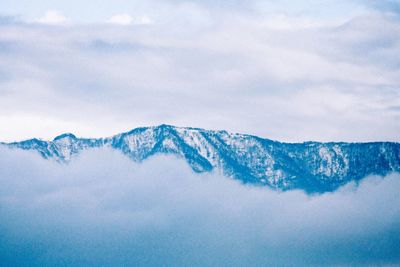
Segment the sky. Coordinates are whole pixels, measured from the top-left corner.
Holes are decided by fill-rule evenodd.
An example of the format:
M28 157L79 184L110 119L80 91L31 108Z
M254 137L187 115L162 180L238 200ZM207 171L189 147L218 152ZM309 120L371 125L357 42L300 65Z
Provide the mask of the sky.
M15 141L34 137L51 139L63 132L72 132L81 137L105 137L142 126L165 124L227 130L233 132L247 133L282 141L295 142L312 140L323 141L399 141L400 123L400 1L339 0L269 1L185 1L181 0L151 1L54 1L2 0L0 4L0 141Z
M350 183L334 192L311 196L300 191L276 192L263 187L247 186L233 180L213 174L195 174L183 160L169 156L157 156L138 164L118 152L109 150L87 150L68 165L59 164L54 161L44 160L37 154L33 152L0 148L0 168L0 184L0 260L4 266L398 266L400 259L400 194L400 174L391 174L385 177L367 177L358 184Z

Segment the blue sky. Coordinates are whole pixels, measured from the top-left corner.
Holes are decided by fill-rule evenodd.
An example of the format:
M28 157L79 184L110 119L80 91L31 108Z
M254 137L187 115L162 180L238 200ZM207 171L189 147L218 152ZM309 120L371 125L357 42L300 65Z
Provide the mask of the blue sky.
M53 1L49 0L37 1L22 0L18 1L5 0L0 3L0 7L4 15L19 16L29 19L34 19L40 17L48 10L58 10L76 22L85 22L98 23L104 21L114 14L119 13L137 14L141 12L150 13L157 13L160 7L169 6L175 7L184 4L193 4L213 9L226 10L244 10L267 14L282 13L293 15L298 15L325 18L340 17L352 15L368 10L377 10L398 13L400 10L400 5L399 1L395 0L373 1L375 0L352 0L348 1L338 0L327 0L323 1L309 0L296 0L260 1L256 0L246 1L190 1L177 0L157 1L140 1L136 0L130 1L123 0L107 1L96 1L94 0L82 1L73 0L69 1Z
M399 5L398 1L351 1L334 0L319 1L313 0L303 1L299 0L291 1L286 0L274 1L259 1L255 0L243 2L244 1L183 1L179 0L163 1L128 1L124 0L108 1L99 1L91 0L82 2L77 0L65 1L27 1L29 0L15 1L5 0L0 3L0 7L4 15L17 16L27 19L33 20L39 18L48 10L57 10L62 13L76 23L100 23L105 21L114 14L122 13L126 14L139 15L152 14L156 16L159 15L160 11L167 6L175 8L180 5L188 4L192 4L215 10L224 11L244 11L265 14L271 14L282 13L295 16L308 16L316 18L329 19L344 17L360 13L367 10L386 10L392 12L398 12Z
M248 133L284 141L375 141L382 140L399 141L400 95L400 36L399 1L237 1L152 1L0 1L0 11L0 141L19 140L32 137L51 138L63 132L73 132L80 136L107 136L136 127L164 123Z

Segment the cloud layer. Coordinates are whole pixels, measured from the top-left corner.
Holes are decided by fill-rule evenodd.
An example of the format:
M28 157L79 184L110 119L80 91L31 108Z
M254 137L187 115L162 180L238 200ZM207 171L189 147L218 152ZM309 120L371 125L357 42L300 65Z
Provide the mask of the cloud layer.
M267 189L247 186L217 175L196 175L180 160L168 157L156 157L137 165L115 151L95 151L84 153L69 165L62 165L41 159L38 155L22 151L1 150L0 156L0 259L3 264L11 266L245 266L261 266L270 265L289 266L372 265L400 263L400 209L400 176L395 174L384 177L369 177L358 186L350 184L338 191L317 196L309 196L297 191L278 193Z
M38 19L37 22L42 24L55 25L65 24L67 22L67 18L62 14L55 10L48 10L43 17Z
M400 106L399 54L400 26L398 14L389 2L327 1L323 6L315 1L306 7L302 1L289 5L286 0L267 5L256 1L246 5L238 1L191 1L150 2L136 7L141 12L110 10L103 22L115 14L120 14L114 22L133 25L121 26L104 23L52 26L27 23L11 17L0 18L0 104L2 108L0 115L0 140L12 140L33 137L51 138L62 132L74 132L82 136L106 136L136 127L166 123L181 126L191 126L255 134L284 141L318 140L323 141L368 141L387 140L398 141ZM314 16L322 10L333 13L325 19ZM342 10L351 10L349 15ZM62 12L69 16L72 12Z

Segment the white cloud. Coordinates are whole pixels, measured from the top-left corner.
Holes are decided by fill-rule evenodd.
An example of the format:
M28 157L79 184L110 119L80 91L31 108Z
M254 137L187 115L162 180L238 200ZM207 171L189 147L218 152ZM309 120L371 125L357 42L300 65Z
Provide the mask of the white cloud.
M379 13L348 19L346 23L334 26L301 16L260 16L243 12L234 13L217 9L209 9L203 5L182 3L168 6L164 3L156 12L132 11L131 24L148 22L139 15L146 14L156 22L149 27L117 27L113 24L101 25L77 25L59 28L55 31L46 27L23 25L3 25L0 37L0 104L3 108L0 120L0 140L13 140L33 136L51 139L55 132L72 131L81 136L106 136L135 127L165 123L181 126L191 126L248 133L284 141L318 140L323 141L354 141L399 140L400 124L396 123L400 115L396 107L400 106L400 76L397 69L400 61L398 40L400 35L400 22L391 16ZM32 121L36 121L27 128L25 121Z
M100 150L83 153L67 166L41 159L38 155L23 151L0 150L0 164L0 179L0 259L3 265L33 266L57 266L61 265L94 266L301 266L396 265L400 263L400 212L400 177L397 173L386 177L371 177L356 185L350 184L338 191L317 196L308 196L298 191L280 193L261 188L243 185L228 178L212 174L202 175L194 174L184 162L171 157L159 156L147 160L142 164L136 164L115 151Z
M133 21L133 19L130 15L126 14L117 14L115 15L114 15L106 21L108 22L108 23L120 25L131 25Z
M37 19L37 22L42 24L57 25L64 24L68 21L66 17L63 14L56 10L48 10L42 18Z
M152 19L148 16L147 15L143 15L135 17L133 17L127 14L116 14L107 20L107 23L119 25L125 25L125 26L134 24L137 25L148 25L153 23Z
M134 22L135 24L148 25L153 23L153 22L150 17L149 17L145 15L141 16L139 16Z

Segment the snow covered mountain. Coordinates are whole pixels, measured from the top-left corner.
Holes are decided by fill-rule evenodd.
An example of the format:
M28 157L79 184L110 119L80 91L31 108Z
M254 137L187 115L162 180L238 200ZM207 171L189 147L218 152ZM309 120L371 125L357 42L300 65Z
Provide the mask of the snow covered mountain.
M159 153L172 154L185 159L195 172L207 172L214 171L239 180L245 183L268 186L280 190L300 189L310 192L321 192L332 191L350 181L358 181L369 174L385 175L391 172L400 172L400 143L383 142L365 143L322 143L316 142L294 143L283 143L244 134L234 134L223 131L213 131L195 128L185 128L166 125L138 128L131 131L106 138L92 139L78 138L72 134L64 134L57 137L52 141L44 141L36 139L6 144L2 143L7 147L28 150L35 150L47 159L51 158L61 162L68 162L75 155L83 150L101 147L110 147L120 151L136 162L140 162L151 156Z

